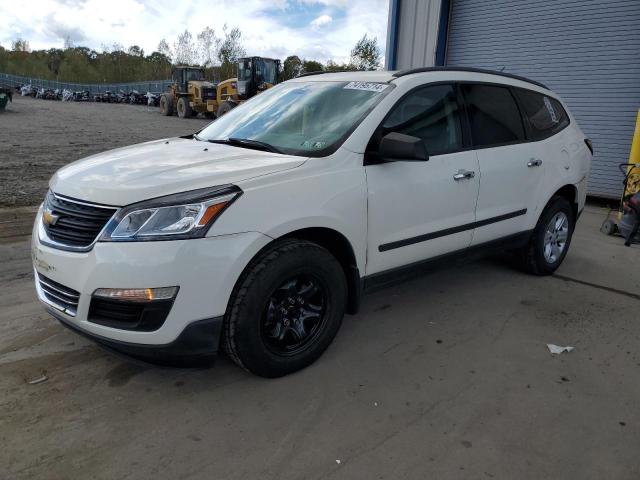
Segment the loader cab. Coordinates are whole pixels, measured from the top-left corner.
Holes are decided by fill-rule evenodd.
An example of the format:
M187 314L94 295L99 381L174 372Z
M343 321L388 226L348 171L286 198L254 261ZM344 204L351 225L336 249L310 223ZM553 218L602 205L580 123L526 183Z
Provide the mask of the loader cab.
M173 69L172 75L172 79L175 83L179 92L188 93L189 82L194 81L204 81L204 72L203 68L183 66L178 66Z
M237 83L238 95L241 100L247 99L266 89L271 87L277 83L280 65L280 60L259 57L248 57L238 59L238 78Z

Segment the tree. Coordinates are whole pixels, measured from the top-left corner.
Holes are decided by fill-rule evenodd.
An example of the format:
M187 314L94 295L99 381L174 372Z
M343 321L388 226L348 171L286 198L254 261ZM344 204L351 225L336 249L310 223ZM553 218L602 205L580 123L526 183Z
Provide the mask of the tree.
M307 73L324 71L323 65L319 62L314 60L308 60L304 59L302 63L302 69L303 73Z
M30 50L28 41L25 40L19 37L14 41L12 43L12 50L16 52L29 52Z
M159 53L164 55L171 60L175 57L172 50L165 38L161 39L158 45L157 50Z
M224 37L219 43L217 55L221 65L221 74L223 79L232 77L235 73L235 68L238 58L242 57L247 54L241 42L242 33L239 28L235 27L229 31L226 23L223 28Z
M214 65L214 59L217 54L216 49L220 41L215 32L215 30L207 26L204 30L197 35L197 39L199 48L199 52L202 66L206 67L210 67Z
M359 69L356 66L350 63L348 64L339 64L333 61L334 60L329 60L325 67L325 71L331 72L350 71L354 71Z
M283 63L283 80L287 80L296 77L302 73L303 68L303 64L301 60L298 56L293 55L286 58Z
M132 56L140 57L144 57L144 50L140 47L136 45L131 45L128 49L127 53Z
M73 48L74 46L73 40L71 38L70 34L67 33L64 37L63 49L65 50Z
M197 62L197 51L191 34L186 28L183 33L179 35L176 42L174 42L174 50L175 56L174 60L176 64L195 65Z
M355 45L351 52L351 64L354 65L357 70L375 70L381 67L381 52L377 42L377 38L368 38L366 33Z

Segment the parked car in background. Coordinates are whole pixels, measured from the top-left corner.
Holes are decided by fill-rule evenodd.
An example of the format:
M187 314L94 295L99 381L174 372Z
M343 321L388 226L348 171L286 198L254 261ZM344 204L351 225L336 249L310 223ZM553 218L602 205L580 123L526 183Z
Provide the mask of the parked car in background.
M48 310L63 324L106 345L140 357L209 356L223 348L234 362L259 376L276 377L307 367L323 353L339 330L344 313L356 313L363 292L397 281L438 261L459 258L475 251L514 250L527 270L538 275L552 274L565 259L577 218L583 209L593 148L560 98L541 84L505 74L469 69L419 69L402 72L354 72L303 76L273 87L234 109L192 136L159 140L95 155L60 169L50 181L50 190L35 219L32 250L37 294Z

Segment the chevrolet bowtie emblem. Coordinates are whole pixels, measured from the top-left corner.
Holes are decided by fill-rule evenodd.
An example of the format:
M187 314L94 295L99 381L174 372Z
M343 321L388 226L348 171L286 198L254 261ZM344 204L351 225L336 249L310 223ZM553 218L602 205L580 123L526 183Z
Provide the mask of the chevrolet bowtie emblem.
M46 225L55 225L59 218L59 216L54 214L51 210L47 209L43 211L43 223Z

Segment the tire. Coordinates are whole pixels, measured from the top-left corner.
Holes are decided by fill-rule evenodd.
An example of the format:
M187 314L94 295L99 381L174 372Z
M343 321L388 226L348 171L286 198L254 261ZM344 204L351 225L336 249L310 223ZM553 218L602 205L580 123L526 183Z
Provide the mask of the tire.
M180 97L177 102L177 113L180 118L188 118L192 116L192 110L189 104L189 101L187 97Z
M347 286L344 271L335 257L322 247L311 242L294 239L278 241L249 264L239 279L233 291L225 317L223 347L230 358L241 367L256 375L271 378L283 376L304 368L311 364L325 351L339 330L344 314L347 296Z
M162 94L160 98L159 106L162 114L166 116L170 116L173 115L174 101L174 96L171 94Z
M236 106L233 102L227 101L223 101L219 106L217 112L217 117L220 117L226 113L227 113Z
M528 246L521 251L523 267L530 273L537 275L551 275L560 266L568 251L571 241L575 225L574 211L569 201L562 197L554 196L545 207L530 238ZM555 233L546 231L552 227L551 222L555 225L563 219L563 225L566 220L566 233L563 229ZM564 244L559 243L565 238Z
M601 226L600 231L606 235L610 236L615 234L616 232L617 234L617 226L615 222L611 219L606 219Z

